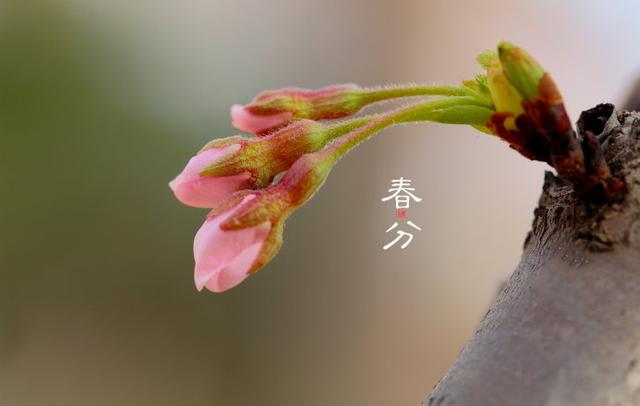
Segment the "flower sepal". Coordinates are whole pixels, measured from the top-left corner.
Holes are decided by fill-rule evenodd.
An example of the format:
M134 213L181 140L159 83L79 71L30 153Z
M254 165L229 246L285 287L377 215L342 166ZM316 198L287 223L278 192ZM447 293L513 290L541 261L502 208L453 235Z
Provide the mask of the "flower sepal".
M235 143L240 146L232 153L226 155L221 159L215 161L206 167L200 172L200 176L228 176L242 172L251 173L251 189L258 189L269 186L277 175L287 170L298 158L306 153L312 152L322 148L328 139L328 132L323 124L310 120L300 120L265 137L248 139L240 136L230 137L230 141L220 140L215 140L205 146L204 150L212 146L217 148L219 143L225 144L229 142Z
M315 90L295 88L286 88L262 92L246 105L235 105L231 107L232 124L239 130L262 136L266 135L282 127L295 120L308 119L314 120L343 118L357 113L367 102L365 92L355 85L342 85L330 86Z

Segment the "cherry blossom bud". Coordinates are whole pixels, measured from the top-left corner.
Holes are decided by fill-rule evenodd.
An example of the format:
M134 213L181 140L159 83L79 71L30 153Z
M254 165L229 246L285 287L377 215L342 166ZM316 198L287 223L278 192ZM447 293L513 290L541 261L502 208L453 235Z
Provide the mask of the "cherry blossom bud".
M196 235L194 241L194 249L195 267L194 278L196 287L200 292L204 287L213 292L222 292L235 286L244 280L249 274L261 251L271 229L271 224L266 222L242 229L234 230L223 230L219 225L256 197L253 195L246 195L235 206L216 216L208 217Z
M253 134L264 135L295 120L302 119L309 119L314 120L342 118L356 113L370 102L366 92L354 85L336 85L314 90L294 88L284 88L279 90L262 92L250 103L244 106L234 105L231 109L232 123L235 128Z
M169 184L177 199L186 205L194 207L207 208L215 207L230 194L249 185L251 173L247 171L241 171L225 176L200 176L200 172L214 163L236 153L241 149L241 144L236 144L214 147L200 152L190 159L183 171L173 180Z
M329 129L320 123L310 120L300 120L264 137L247 139L248 138L237 137L241 145L238 150L213 163L202 170L201 175L206 176L227 176L243 172L251 173L250 187L255 189L264 187L271 183L275 176L285 171L301 156L306 153L313 152L323 147L331 138L333 134ZM205 150L212 147L216 148L217 139L204 147Z
M239 105L233 105L231 109L232 125L239 130L252 134L261 135L269 133L271 130L279 128L293 121L294 114L288 111L269 114L257 114L253 113L246 107Z
M195 156L189 162L182 172L169 184L178 199L184 204L195 207L213 208L232 193L242 189L258 189L269 185L277 175L285 171L302 155L322 148L331 138L342 132L340 127L328 128L319 123L309 120L301 120L265 137L249 139L237 136L214 140L208 144Z
M252 273L260 269L274 257L282 245L282 235L285 221L292 212L309 200L325 180L336 161L333 156L326 156L321 153L305 155L297 160L278 183L258 191L241 191L231 196L217 208L213 210L195 237L194 244L195 271L194 278L198 291L205 287L212 292L220 292L234 287Z

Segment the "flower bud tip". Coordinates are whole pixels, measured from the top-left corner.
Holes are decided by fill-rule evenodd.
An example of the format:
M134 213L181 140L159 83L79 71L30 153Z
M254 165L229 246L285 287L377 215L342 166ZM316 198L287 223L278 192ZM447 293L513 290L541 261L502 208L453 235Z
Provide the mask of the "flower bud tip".
M247 108L241 105L233 105L231 109L232 125L236 128L242 131L253 134L264 135L272 130L276 129L285 125L291 121L292 117L292 113L287 111L280 112L272 114L257 114L253 113Z
M190 159L184 169L176 178L169 182L169 186L179 201L186 205L201 208L211 208L215 207L229 195L245 186L251 177L251 174L245 172L227 176L215 177L217 176L201 176L200 173L203 169L215 162L238 150L240 146L235 144L225 148L213 148L202 151Z
M503 41L498 46L498 56L502 65L505 74L510 82L521 94L526 99L537 97L539 93L539 85L544 72L542 68L523 48L517 47L510 43Z
M256 196L248 195L241 200L237 205L228 209L217 215L208 217L196 235L194 242L194 255L195 261L194 280L197 290L201 291L204 287L213 292L221 292L236 286L249 276L260 254L271 229L270 223L266 222L253 227L231 231L222 229L220 225Z

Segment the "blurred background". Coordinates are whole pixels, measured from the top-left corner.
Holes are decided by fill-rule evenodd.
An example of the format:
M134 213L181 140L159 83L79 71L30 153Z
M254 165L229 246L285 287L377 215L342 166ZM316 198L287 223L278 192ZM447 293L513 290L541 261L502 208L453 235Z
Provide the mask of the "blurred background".
M0 11L0 405L417 405L445 372L486 311L500 284L517 264L541 186L545 165L526 161L499 141L464 127L423 124L391 129L360 147L339 164L319 194L288 221L282 252L263 270L226 294L197 293L193 283L192 239L207 211L185 207L175 200L166 183L180 171L189 157L210 139L234 134L227 111L232 103L245 103L262 90L289 86L312 87L353 82L366 86L412 82L455 83L480 71L473 58L504 38L526 47L556 79L573 119L599 102L625 100L640 67L638 7L636 2L522 1L453 2L449 1L151 0L1 0ZM422 203L412 205L408 217L422 228L408 248L382 251L390 236L384 232L394 220L394 206L381 202L393 177L410 178Z

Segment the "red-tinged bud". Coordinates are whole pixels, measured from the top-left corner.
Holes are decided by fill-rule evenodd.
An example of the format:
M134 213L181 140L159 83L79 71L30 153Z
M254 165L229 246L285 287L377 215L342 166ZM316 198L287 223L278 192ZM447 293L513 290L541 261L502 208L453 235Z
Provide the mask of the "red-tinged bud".
M310 120L301 120L265 137L250 139L238 136L215 140L206 145L199 153L190 160L185 168L169 185L179 200L186 205L196 207L213 208L235 191L246 189L260 189L270 184L277 175L287 170L298 158L307 153L319 150L331 139L335 132L321 124Z
M270 114L257 114L253 113L246 107L239 105L233 105L231 108L232 126L240 130L251 134L262 135L266 134L273 130L281 127L293 121L294 114L288 111Z
M308 201L323 183L336 161L334 157L318 153L306 154L297 160L278 183L258 191L241 191L231 196L217 208L212 211L194 240L195 276L196 287L200 290L204 287L213 292L221 292L237 285L252 273L258 271L276 255L282 244L282 238L285 221L293 211Z
M248 139L242 138L240 142L240 147L233 153L228 154L221 159L217 160L202 170L200 174L206 176L222 177L246 172L251 173L250 188L255 189L263 188L271 183L275 176L287 170L299 158L303 155L321 149L330 139L330 132L323 124L310 120L300 120L265 137ZM207 145L203 150L207 150L211 147Z
M194 279L197 290L201 290L205 287L212 292L222 292L235 286L244 280L249 274L263 249L271 231L271 224L267 222L238 230L223 230L219 225L255 199L255 195L249 194L238 200L225 211L216 216L209 216L196 235L194 241L194 256L195 262Z
M507 42L500 42L497 52L485 52L478 57L478 62L487 69L487 83L495 109L486 126L489 131L506 141L516 150L529 159L547 161L557 169L559 165L555 161L553 149L563 148L571 151L564 151L558 155L568 154L572 156L567 166L577 166L573 163L580 158L575 158L579 148L559 92L549 75L525 50Z
M232 106L231 111L233 126L242 131L258 135L264 135L295 120L304 119L318 120L325 119L333 119L345 117L355 114L367 104L370 100L366 97L367 93L355 85L336 85L314 90L294 88L285 88L278 90L261 92L251 103L244 106L236 105Z
M251 173L247 171L237 171L225 176L200 176L200 172L213 163L234 155L241 149L241 145L237 142L227 145L217 145L199 153L190 159L183 171L173 180L169 184L177 199L186 205L194 207L205 208L215 207L229 195L237 190L247 187L251 184Z
M225 221L221 227L228 229L238 229L257 225L265 221L269 221L274 224L288 216L292 211L301 206L309 200L325 181L336 161L336 157L319 152L304 155L297 160L278 182L262 190L251 192L243 192L230 200L237 199L247 193L255 194L256 199Z

